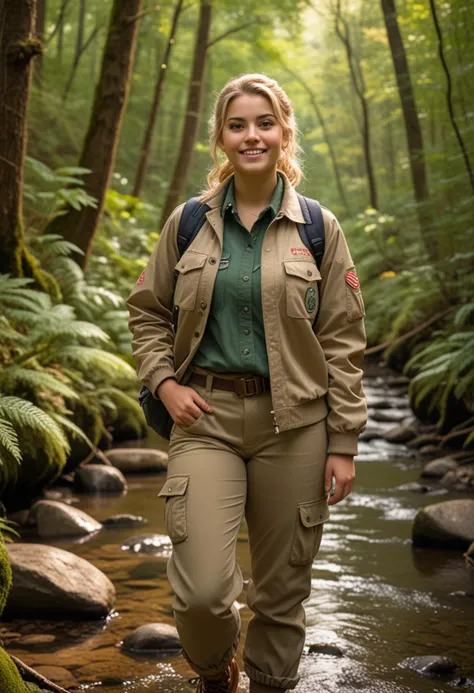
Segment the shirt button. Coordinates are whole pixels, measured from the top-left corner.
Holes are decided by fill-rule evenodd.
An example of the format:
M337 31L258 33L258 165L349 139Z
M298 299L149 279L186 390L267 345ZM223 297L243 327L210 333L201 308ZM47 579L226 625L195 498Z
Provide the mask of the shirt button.
M250 309L246 306L242 309L244 310L242 311L247 313L249 310Z
M250 278L246 275L242 277L243 281L247 282L249 279Z
M209 264L213 265L216 264L216 258L214 257L210 257L209 260Z
M271 250L271 248L266 248L266 252L270 252Z
M250 331L249 329L245 329L243 330L244 334L248 335L249 333L250 335Z
M205 301L201 301L200 306L203 310L204 309L207 307L207 303Z
M308 270L307 273L308 276L312 276L312 274L313 274L311 270Z
M200 334L198 331L195 331L194 333L194 337L198 338Z
M246 355L248 355L250 352L250 350L246 348L246 349L243 350L243 354Z

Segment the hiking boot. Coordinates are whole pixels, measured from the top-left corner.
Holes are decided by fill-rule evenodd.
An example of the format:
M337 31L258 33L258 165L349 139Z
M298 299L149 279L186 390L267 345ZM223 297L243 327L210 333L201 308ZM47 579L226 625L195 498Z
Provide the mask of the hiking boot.
M195 693L237 693L239 681L239 668L235 659L232 659L230 664L220 679L207 679L204 677L200 677L197 679L198 685Z

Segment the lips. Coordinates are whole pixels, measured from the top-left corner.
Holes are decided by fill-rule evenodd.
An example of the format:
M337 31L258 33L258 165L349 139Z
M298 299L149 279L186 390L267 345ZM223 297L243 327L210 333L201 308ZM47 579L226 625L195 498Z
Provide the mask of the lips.
M268 150L264 149L259 149L257 148L253 149L249 149L239 152L245 155L256 156L260 155L266 152Z

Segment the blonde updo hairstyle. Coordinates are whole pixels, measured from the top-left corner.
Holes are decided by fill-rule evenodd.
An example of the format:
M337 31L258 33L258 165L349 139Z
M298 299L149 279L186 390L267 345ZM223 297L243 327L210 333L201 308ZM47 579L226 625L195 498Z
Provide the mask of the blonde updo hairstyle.
M233 165L226 159L223 163L219 158L219 148L228 108L231 102L237 97L244 94L256 94L267 98L272 105L275 116L282 128L284 145L276 167L285 173L292 185L296 186L302 178L302 173L298 157L300 149L297 139L298 133L292 105L290 99L276 81L262 74L243 74L227 83L220 92L217 97L209 124L209 135L210 151L214 165L207 177L208 188L204 190L200 199L205 202L212 197L218 185L233 173Z

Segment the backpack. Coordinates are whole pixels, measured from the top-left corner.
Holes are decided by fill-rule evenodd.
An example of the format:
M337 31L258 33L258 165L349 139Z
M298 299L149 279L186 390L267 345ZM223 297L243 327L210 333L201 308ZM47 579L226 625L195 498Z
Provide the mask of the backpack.
M323 216L319 202L305 197L296 192L298 198L305 223L296 225L302 241L311 253L319 270L320 269L325 247L325 233ZM183 209L178 228L177 235L178 254L180 258L196 237L204 223L206 213L211 209L208 205L200 203L198 196L188 200ZM155 399L147 387L143 385L138 398L139 402L143 409L147 423L152 428L162 437L169 440L173 423L172 419L163 403L159 400ZM179 308L173 307L173 328L176 333ZM176 282L177 272L174 278Z

